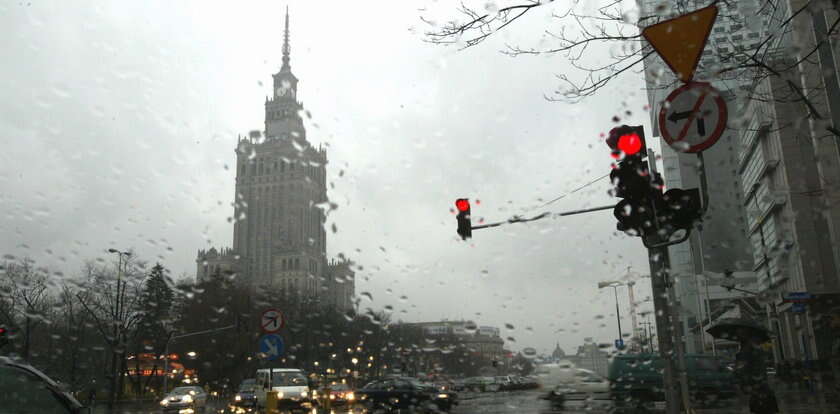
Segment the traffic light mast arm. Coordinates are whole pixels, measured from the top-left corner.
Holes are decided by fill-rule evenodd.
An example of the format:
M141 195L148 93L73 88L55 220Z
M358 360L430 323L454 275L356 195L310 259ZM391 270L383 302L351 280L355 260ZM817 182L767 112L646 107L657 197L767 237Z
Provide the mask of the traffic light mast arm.
M520 223L539 220L551 216L567 216L591 212L611 209L615 208L615 204L604 206L570 211L557 213L545 212L539 215L529 218L522 218L518 216L514 216L506 221L487 224L471 227L473 230L486 228L495 227L505 224Z

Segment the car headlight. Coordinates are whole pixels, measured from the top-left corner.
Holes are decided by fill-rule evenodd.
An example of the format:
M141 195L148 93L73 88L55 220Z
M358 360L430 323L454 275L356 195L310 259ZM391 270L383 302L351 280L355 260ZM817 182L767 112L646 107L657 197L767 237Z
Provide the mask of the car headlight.
M307 391L302 391L301 393L301 397L306 398L308 395Z
M444 399L449 397L448 394L441 393L437 395L437 399L438 398Z
M312 390L312 396L313 398L317 397L317 390Z
M239 394L235 395L234 400L237 401L241 401L242 399L241 395L237 395Z
M355 396L353 392L350 392L346 394L345 397L347 400L355 400Z
M161 401L160 400L160 405L165 407L166 406L170 403L169 402L167 398L166 398Z
M183 397L182 396L182 401L189 403L193 402L193 399L191 395L188 394Z

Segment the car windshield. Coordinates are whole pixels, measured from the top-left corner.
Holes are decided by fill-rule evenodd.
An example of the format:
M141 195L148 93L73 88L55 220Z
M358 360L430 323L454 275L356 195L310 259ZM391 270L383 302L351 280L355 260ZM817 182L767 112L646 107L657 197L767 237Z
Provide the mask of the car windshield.
M334 384L329 387L332 391L345 391L349 390L349 387L345 384Z
M840 377L840 0L519 0L213 1L17 0L0 5L0 138L0 356L14 356L47 375L92 412L118 411L195 389L200 397L155 409L219 412L237 396L262 408L268 391L324 412L327 383L348 384L339 412L363 407L404 412L434 410L452 413L657 410L709 413L725 409L777 412L830 411ZM436 403L362 400L364 383L380 388L379 396L417 389ZM579 368L605 380L581 386ZM590 391L613 402L602 408Z
M194 387L180 387L174 389L169 393L172 395L195 395L201 392L201 390Z
M272 375L272 380L273 386L307 386L307 380L305 376L299 373L294 373L274 372Z

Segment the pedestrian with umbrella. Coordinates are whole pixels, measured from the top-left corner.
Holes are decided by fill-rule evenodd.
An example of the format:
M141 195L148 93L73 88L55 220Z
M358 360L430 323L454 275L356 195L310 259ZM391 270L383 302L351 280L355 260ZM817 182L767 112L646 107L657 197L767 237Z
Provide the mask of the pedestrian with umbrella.
M775 394L768 384L766 355L760 345L770 340L769 331L750 320L739 318L729 318L721 321L706 331L715 338L732 340L740 343L740 347L736 357L735 374L738 380L741 391L749 396L749 408L751 413L758 414L774 414L779 412L778 404Z

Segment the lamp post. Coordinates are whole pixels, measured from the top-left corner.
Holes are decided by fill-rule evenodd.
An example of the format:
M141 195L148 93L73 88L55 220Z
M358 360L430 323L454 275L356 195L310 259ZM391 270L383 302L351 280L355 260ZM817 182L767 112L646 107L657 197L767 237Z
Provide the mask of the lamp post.
M122 299L124 289L121 281L123 262L123 257L128 258L132 252L124 252L110 247L107 252L118 255L117 280L113 311L114 323L113 327L112 352L111 368L110 389L110 394L108 404L109 412L113 410L115 403L117 393L118 375L118 353L119 347L123 334L123 320L122 316L123 311L122 306L124 306Z
M620 315L620 311L617 292L617 287L622 285L622 283L617 281L608 281L606 282L598 282L598 288L601 289L607 287L612 287L614 290L615 299L616 303L616 312L618 332L618 337L621 342L623 342L623 336L621 326Z

